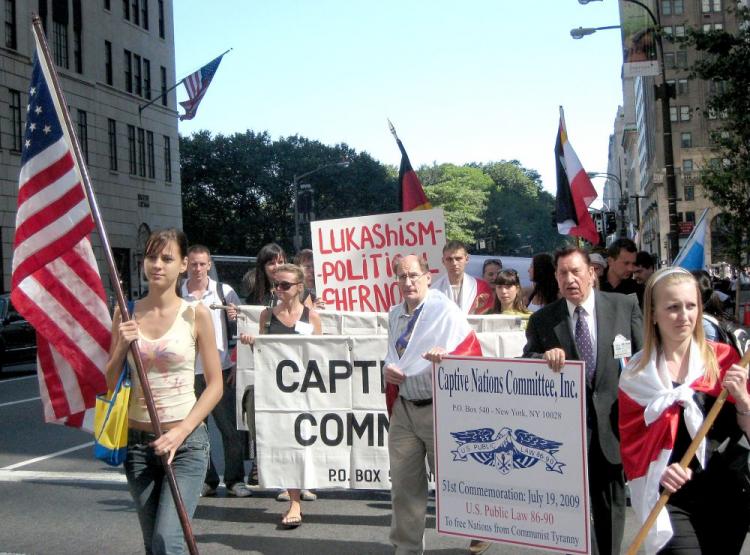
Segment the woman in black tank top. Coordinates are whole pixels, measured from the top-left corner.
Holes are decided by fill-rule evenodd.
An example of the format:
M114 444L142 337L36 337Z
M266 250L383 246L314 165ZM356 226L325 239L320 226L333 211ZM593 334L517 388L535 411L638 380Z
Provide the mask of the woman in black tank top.
M304 279L303 270L298 266L291 264L283 264L278 266L274 275L273 289L279 300L279 304L262 312L259 324L261 334L288 334L317 335L323 333L319 314L302 304L301 297L304 290ZM295 528L301 524L302 518L300 503L301 489L293 489L288 489L290 504L288 509L282 518L281 525L286 528Z

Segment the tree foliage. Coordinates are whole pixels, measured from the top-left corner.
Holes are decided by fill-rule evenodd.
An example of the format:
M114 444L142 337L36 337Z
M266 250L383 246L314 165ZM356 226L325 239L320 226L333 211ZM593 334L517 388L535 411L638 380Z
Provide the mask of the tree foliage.
M344 144L331 147L296 135L274 141L267 134L250 132L213 136L206 130L180 139L184 228L191 241L205 243L213 252L253 255L267 242L277 242L291 253L293 243L294 177L329 164L335 164L301 180L312 185L315 219L327 219L399 211L395 178L392 169L377 162L366 153L358 153ZM343 160L349 160L349 167L334 166Z
M746 258L750 252L750 236L746 225L750 218L750 11L744 7L738 7L736 11L738 30L735 34L726 30L705 32L699 29L690 30L686 41L698 51L699 56L692 68L693 75L708 81L715 93L709 98L709 109L720 116L718 126L712 132L711 137L719 156L713 163L706 164L702 169L701 178L702 185L711 201L725 213L725 226L731 229L729 250L734 253L736 263L740 263L742 253Z
M191 242L203 243L215 253L253 255L267 242L277 242L291 252L293 243L294 177L329 164L333 165L304 178L302 182L310 184L313 192L314 216L317 220L359 216L399 211L396 168L381 164L366 153L358 153L344 144L330 146L298 136L272 140L268 134L248 131L231 135L216 135L203 131L180 139L184 228ZM424 166L417 171L432 205L444 209L448 238L464 241L475 253L478 240L485 240L484 253L526 255L555 248L565 240L551 226L554 198L542 189L539 174L514 160L461 166L450 164ZM335 164L345 159L350 162L347 168Z

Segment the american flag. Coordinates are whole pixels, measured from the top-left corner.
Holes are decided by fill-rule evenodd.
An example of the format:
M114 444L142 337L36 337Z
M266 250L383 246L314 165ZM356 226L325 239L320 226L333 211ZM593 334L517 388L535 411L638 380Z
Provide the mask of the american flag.
M72 138L63 127L62 109L51 90L51 70L41 58L36 56L33 67L22 154L12 269L11 299L16 308L36 330L38 354L37 370L46 421L88 428L88 419L95 404L95 395L107 390L104 376L111 336L111 323L101 279L88 237L94 224L78 167L71 147Z
M204 66L194 73L183 79L184 84L190 99L179 103L185 108L186 113L179 117L180 120L190 120L195 116L199 105L205 94L221 61L224 53Z

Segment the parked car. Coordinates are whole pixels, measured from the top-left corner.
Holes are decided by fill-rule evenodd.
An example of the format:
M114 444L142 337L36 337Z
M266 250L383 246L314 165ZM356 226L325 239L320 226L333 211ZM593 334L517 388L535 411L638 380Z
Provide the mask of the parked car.
M36 358L36 333L34 329L13 307L10 300L10 294L0 294L0 370L7 364L32 361Z

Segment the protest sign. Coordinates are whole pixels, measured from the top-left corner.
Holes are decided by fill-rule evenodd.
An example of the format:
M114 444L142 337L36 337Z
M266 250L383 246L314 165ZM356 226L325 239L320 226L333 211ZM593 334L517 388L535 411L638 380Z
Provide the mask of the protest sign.
M323 336L269 335L255 338L255 420L261 486L268 488L326 488L333 487L379 489L390 489L388 452L387 448L388 420L385 404L381 360L386 351L387 336Z
M586 459L585 385L582 362L568 362L560 373L552 373L544 361L534 360L448 357L433 368L433 389L434 393L437 529L439 533L526 546L547 550L586 554L590 552L589 510Z
M351 218L317 221L311 223L312 247L314 253L316 291L328 307L336 310L370 312L384 312L401 300L397 282L393 275L392 264L395 257L413 254L425 257L434 276L442 272L442 248L446 241L443 213L441 209L434 209Z

